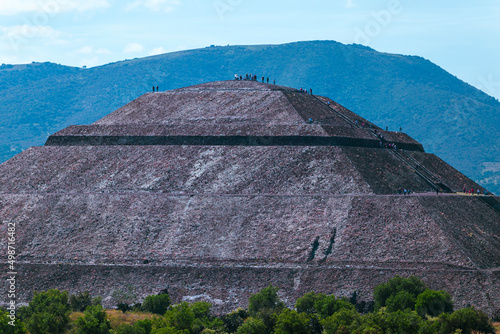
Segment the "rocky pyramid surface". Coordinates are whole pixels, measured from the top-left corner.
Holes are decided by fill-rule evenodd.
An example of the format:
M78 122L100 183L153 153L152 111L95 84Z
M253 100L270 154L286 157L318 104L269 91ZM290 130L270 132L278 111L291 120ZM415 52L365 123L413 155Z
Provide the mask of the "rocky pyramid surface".
M33 290L57 288L74 292L87 290L104 297L104 302L113 305L113 293L133 285L137 300L167 288L175 300L206 300L225 310L243 306L249 295L271 283L280 287L283 299L289 302L311 290L345 296L357 291L359 298L369 301L374 286L397 275L419 275L433 288L447 290L460 307L470 303L492 314L500 308L500 215L498 198L491 196L473 196L460 193L464 187L484 194L485 190L434 155L425 153L423 146L404 133L385 131L327 98L304 93L299 90L249 81L222 81L168 91L145 94L91 125L69 127L49 137L45 146L31 148L0 165L0 215L3 234L9 222L16 224L20 301L30 300ZM398 189L412 189L410 196L398 195Z

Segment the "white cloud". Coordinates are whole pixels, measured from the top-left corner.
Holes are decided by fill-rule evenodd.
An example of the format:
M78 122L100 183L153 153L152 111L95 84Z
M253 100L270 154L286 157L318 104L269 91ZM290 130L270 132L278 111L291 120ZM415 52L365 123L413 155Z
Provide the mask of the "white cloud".
M49 26L41 25L31 25L26 24L20 25L0 27L0 39L5 41L11 51L17 52L22 48L26 47L38 41L42 42L46 46L66 45L68 42L58 37L62 35L61 31L56 30Z
M90 46L85 46L80 49L76 51L76 53L87 54L91 54L93 52L93 48Z
M39 38L43 38L56 39L61 33L49 26L38 26L23 24L25 25L20 25L4 27L1 27L0 30L3 33L2 38L9 40L13 40Z
M157 47L153 49L152 49L150 53L148 54L151 56L156 55L163 54L167 52L163 47Z
M20 62L16 56L0 55L0 64L13 64L20 63Z
M345 5L344 5L346 9L349 9L358 7L358 6L354 1L356 0L345 0Z
M170 12L181 3L179 0L137 0L127 6L126 9L128 11L134 10L138 8L144 8L153 11L159 11Z
M113 53L109 50L105 48L97 48L95 51L96 54L111 54Z
M85 11L95 9L106 8L110 6L107 0L47 0L43 1L39 0L0 0L0 16L15 15L20 13L37 12L46 13L44 14L52 15L63 12L74 11L84 12Z
M90 55L91 54L111 54L113 53L109 50L105 48L97 48L97 49L91 46L85 46L75 52L77 53Z
M126 45L123 51L125 53L139 53L143 51L144 49L144 47L140 44L136 43L133 43Z

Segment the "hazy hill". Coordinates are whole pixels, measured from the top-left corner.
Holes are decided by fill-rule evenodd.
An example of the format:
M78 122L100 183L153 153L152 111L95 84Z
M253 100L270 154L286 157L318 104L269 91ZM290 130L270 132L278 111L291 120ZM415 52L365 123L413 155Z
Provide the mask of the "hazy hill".
M48 63L36 63L25 65L0 65L0 163L30 146L43 144L49 135L71 124L91 123L150 90L153 84L163 90L176 88L210 81L232 79L236 73L241 74L251 73L276 79L278 84L299 88L312 88L315 94L326 95L382 127L389 126L389 130L396 130L400 127L423 144L426 151L434 153L493 192L500 194L500 134L497 127L500 122L500 102L458 79L431 62L420 57L381 53L359 45L345 45L331 41L316 41L276 45L212 47L119 62L88 69L69 67Z

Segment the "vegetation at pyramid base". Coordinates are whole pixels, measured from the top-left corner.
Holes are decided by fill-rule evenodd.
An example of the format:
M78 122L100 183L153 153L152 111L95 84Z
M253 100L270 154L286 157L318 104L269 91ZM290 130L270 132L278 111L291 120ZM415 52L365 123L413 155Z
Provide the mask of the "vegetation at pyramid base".
M496 333L486 313L471 307L454 311L450 296L446 292L431 290L417 277L403 278L397 276L386 283L377 286L374 292L375 302L375 310L364 314L358 311L360 304L356 300L356 296L350 299L312 292L307 293L296 301L294 309L287 308L278 296L279 288L270 285L250 297L248 310L239 309L224 315L212 315L210 303L203 302L171 304L168 294L162 293L155 296L148 296L143 303L129 307L138 311L154 313L147 317L129 324L123 323L112 326L108 315L96 299L89 303L88 292L69 297L67 293L56 290L37 292L27 307L22 307L19 311L15 326L8 325L8 313L0 310L0 325L1 333L27 333L26 329L32 334L52 334L63 333L86 334L205 334L213 333L262 334L332 334L336 333L377 334L393 333L438 334L457 333L467 334L476 333ZM86 309L75 320L70 322L69 317L71 308L79 310L82 304L74 300L86 301Z

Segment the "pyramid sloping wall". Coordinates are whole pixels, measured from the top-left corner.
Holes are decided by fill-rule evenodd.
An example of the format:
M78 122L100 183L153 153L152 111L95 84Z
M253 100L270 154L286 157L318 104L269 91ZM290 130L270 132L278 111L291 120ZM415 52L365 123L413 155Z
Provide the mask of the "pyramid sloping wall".
M174 299L209 300L225 311L244 305L248 296L270 283L280 286L283 298L290 303L309 289L346 296L357 290L364 300L369 300L374 286L396 275L419 275L432 287L449 291L459 306L473 304L491 313L500 308L500 213L480 197L455 194L464 187L483 189L435 156L424 152L420 144L405 134L384 131L327 98L319 98L287 88L251 82L236 81L211 83L162 93L148 93L92 125L69 127L50 137L45 146L30 148L0 166L0 214L3 234L7 222L16 222L20 300L29 300L32 291L56 287L73 292L87 290L105 297L104 302L113 305L112 293L130 284L135 286L138 299L168 287ZM396 195L399 187L414 189L411 196ZM381 140L398 145L396 150L380 147ZM436 186L448 193L434 194Z

